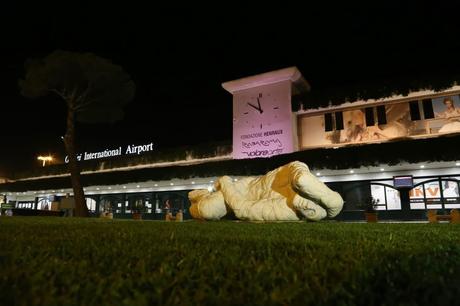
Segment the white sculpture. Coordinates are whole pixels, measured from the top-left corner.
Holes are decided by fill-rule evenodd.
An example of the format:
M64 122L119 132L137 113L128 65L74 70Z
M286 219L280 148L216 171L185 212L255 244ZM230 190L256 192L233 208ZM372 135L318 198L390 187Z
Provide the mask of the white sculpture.
M217 220L226 215L228 211L232 211L238 219L256 221L290 221L304 218L308 220L317 221L327 217L334 217L340 212L343 206L343 200L339 194L330 189L313 175L306 164L296 161L280 167L260 177L248 177L235 182L229 176L224 176L218 179L214 187L215 191L211 192L207 190L193 190L188 195L191 202L190 213L194 219Z

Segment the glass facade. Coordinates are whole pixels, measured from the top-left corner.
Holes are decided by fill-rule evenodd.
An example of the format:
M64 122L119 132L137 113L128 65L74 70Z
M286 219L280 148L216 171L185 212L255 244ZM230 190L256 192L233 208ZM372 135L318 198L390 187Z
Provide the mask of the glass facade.
M163 220L167 212L175 214L181 210L184 218L191 218L189 211L190 203L188 199L188 192L191 190L178 190L176 191L146 192L132 193L120 193L108 194L86 195L86 204L91 215L98 216L104 213L112 213L115 218L132 218L132 214L139 211L144 219L154 219ZM61 197L53 196L54 197L45 196L43 197L36 197L34 201L16 201L13 208L25 209L52 210L52 205L56 205L56 210Z
M344 200L344 207L337 219L350 220L358 220L363 218L363 212L366 208L366 201L371 197L378 200L378 204L376 208L382 216L387 216L387 219L418 220L427 220L426 211L433 209L437 210L441 213L449 213L451 209L460 209L460 177L452 176L453 177L440 176L436 177L414 178L414 188L402 190L394 187L392 179L360 181L353 181L335 182L325 183L333 190L339 192ZM407 194L406 195L405 201L403 193Z

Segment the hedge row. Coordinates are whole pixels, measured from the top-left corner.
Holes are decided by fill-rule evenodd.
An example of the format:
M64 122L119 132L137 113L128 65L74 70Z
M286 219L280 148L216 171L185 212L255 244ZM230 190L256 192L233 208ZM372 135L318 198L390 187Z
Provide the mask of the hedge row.
M316 149L275 156L271 158L265 158L234 160L224 160L184 166L172 166L138 169L100 173L95 173L82 175L83 186L121 184L134 182L170 180L175 178L184 179L223 176L221 175L240 176L261 175L280 166L296 160L304 162L313 170L320 169L350 169L362 167L378 166L383 164L394 165L402 162L413 163L433 161L455 161L460 159L458 151L460 144L460 136L456 135L429 139L409 140L400 140L384 143L349 146L338 149ZM0 184L0 191L17 192L32 190L43 190L63 188L70 188L70 177L57 177Z

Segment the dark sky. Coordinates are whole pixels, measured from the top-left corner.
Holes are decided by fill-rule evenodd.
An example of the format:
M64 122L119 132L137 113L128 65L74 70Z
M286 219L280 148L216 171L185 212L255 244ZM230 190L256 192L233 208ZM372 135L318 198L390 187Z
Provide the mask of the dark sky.
M1 152L0 169L12 169L37 165L36 155L47 153L64 155L60 137L65 131L65 105L58 99L51 96L37 100L29 100L20 96L16 81L24 74L23 63L29 57L42 58L56 49L83 52L92 52L121 66L131 75L137 86L136 98L125 108L125 119L115 124L107 124L80 126L78 136L81 149L90 148L103 149L125 144L154 142L156 149L178 146L231 140L232 116L231 95L220 86L222 82L290 66L297 66L312 86L312 90L323 90L367 80L396 77L401 75L435 73L460 70L460 39L459 8L452 4L427 6L414 2L372 4L368 6L335 5L324 1L322 7L312 7L310 2L304 2L305 6L264 4L262 8L247 7L242 2L220 2L202 7L196 5L160 7L135 4L130 2L102 4L70 2L60 7L40 4L13 7L2 10L0 74L0 100L2 104Z

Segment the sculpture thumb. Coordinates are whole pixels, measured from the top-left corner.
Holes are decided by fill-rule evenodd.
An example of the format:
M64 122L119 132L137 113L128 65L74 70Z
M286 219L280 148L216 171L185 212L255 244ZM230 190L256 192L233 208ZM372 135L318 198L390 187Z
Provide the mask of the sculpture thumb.
M222 192L219 191L211 193L207 190L194 190L189 193L189 200L191 201L191 205L189 211L193 218L197 219L210 220L218 220L227 214L227 210L225 204Z
M335 217L339 214L343 207L344 202L340 194L331 190L331 191L327 193L322 197L321 196L321 201L320 205L324 207L326 209L328 217L331 218Z

